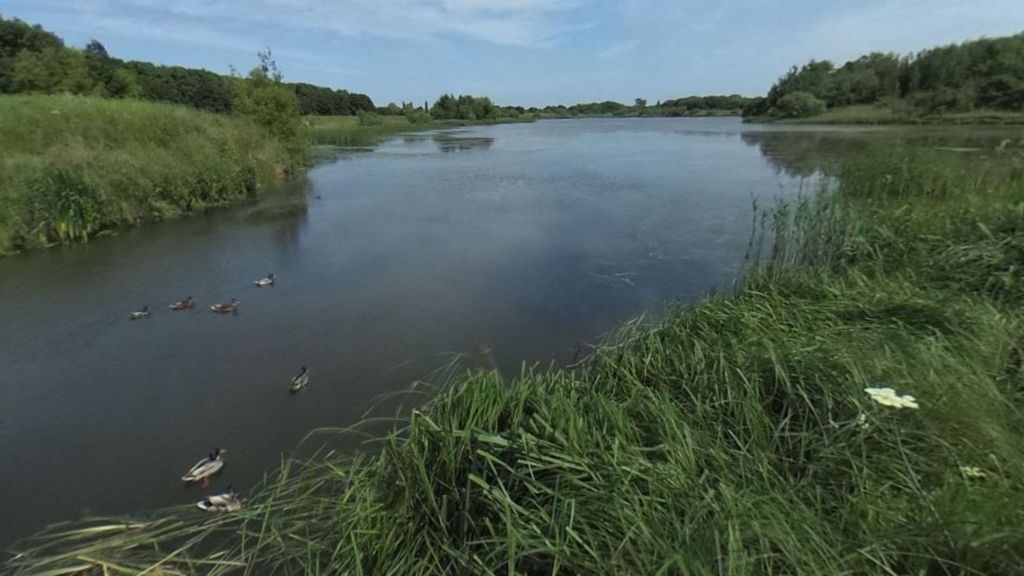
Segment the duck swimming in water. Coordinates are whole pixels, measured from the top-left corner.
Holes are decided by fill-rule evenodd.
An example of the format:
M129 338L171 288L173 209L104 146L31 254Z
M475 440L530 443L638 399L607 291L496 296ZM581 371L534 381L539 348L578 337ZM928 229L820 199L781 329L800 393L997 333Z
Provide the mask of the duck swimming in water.
M237 311L238 304L241 303L233 297L229 303L221 303L215 304L211 306L211 310L216 312L225 314L230 313Z
M132 320L136 320L145 318L150 315L149 306L143 306L140 310L132 311L130 318Z
M273 273L271 273L266 276L253 282L258 287L263 287L270 286L274 285L276 279L276 275Z
M201 501L197 503L197 507L202 510L210 512L225 512L236 511L242 508L243 501L238 492L228 485L227 491L221 493L208 496Z
M170 309L176 311L184 310L193 308L194 304L194 300L190 295L184 299L180 301L174 303L169 306Z
M292 379L290 387L290 392L294 393L302 390L309 384L309 374L308 369L304 366L302 366L299 373Z
M221 455L227 452L217 447L209 456L199 461L182 477L182 481L187 482L195 482L207 479L221 470L225 463Z

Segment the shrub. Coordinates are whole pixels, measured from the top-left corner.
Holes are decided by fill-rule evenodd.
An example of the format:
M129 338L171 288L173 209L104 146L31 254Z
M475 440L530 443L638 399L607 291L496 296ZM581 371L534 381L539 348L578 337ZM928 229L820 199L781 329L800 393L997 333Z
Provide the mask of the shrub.
M800 118L822 114L826 108L825 103L820 99L807 92L796 91L788 94L780 98L777 102L772 112L772 115L779 118Z

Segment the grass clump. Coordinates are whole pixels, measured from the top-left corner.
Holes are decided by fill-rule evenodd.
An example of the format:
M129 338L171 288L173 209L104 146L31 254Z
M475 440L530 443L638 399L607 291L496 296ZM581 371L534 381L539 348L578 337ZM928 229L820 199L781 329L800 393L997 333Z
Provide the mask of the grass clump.
M150 220L166 218L256 197L261 190L284 171L291 158L279 143L248 121L165 104L64 95L20 95L0 97L0 254L87 239L107 230Z
M1020 159L890 151L865 155L844 167L837 184L814 197L784 204L761 219L765 255L734 293L675 308L655 322L632 321L579 365L563 369L528 369L509 382L493 371L473 371L453 379L433 400L412 412L373 455L325 452L305 462L285 461L239 514L202 519L183 509L167 510L144 524L95 523L58 528L24 543L9 566L14 574L92 572L315 574L1019 574L1024 561L1024 394L1024 250L1019 246L1024 217ZM915 397L917 408L884 406L864 390L885 387Z

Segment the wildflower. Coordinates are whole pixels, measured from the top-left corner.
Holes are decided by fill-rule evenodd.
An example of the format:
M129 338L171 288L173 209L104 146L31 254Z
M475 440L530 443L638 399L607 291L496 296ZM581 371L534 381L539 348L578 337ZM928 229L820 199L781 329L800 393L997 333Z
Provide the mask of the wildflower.
M962 476L966 479L978 479L985 478L986 476L985 472L978 467L972 466L960 466L959 470Z
M881 388L865 388L864 391L876 402L884 406L899 408L909 408L916 409L920 407L913 396L899 394L891 388L887 387Z
M866 414L860 413L857 418L856 423L862 430L866 430L870 428L870 424L868 423Z

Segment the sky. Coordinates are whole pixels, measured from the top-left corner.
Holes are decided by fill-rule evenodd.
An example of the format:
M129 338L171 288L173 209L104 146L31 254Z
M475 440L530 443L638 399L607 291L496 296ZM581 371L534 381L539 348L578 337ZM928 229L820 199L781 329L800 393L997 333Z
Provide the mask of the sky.
M500 104L526 106L612 100L631 102L639 96L651 102L695 94L764 94L775 79L793 65L817 58L840 63L871 51L906 53L937 45L1024 32L1024 0L558 0L0 0L0 15L39 24L63 37L69 45L81 47L92 38L100 40L114 57L210 69L221 73L252 68L258 51L270 47L286 79L367 93L379 106L391 101L432 101L443 92L487 95Z

